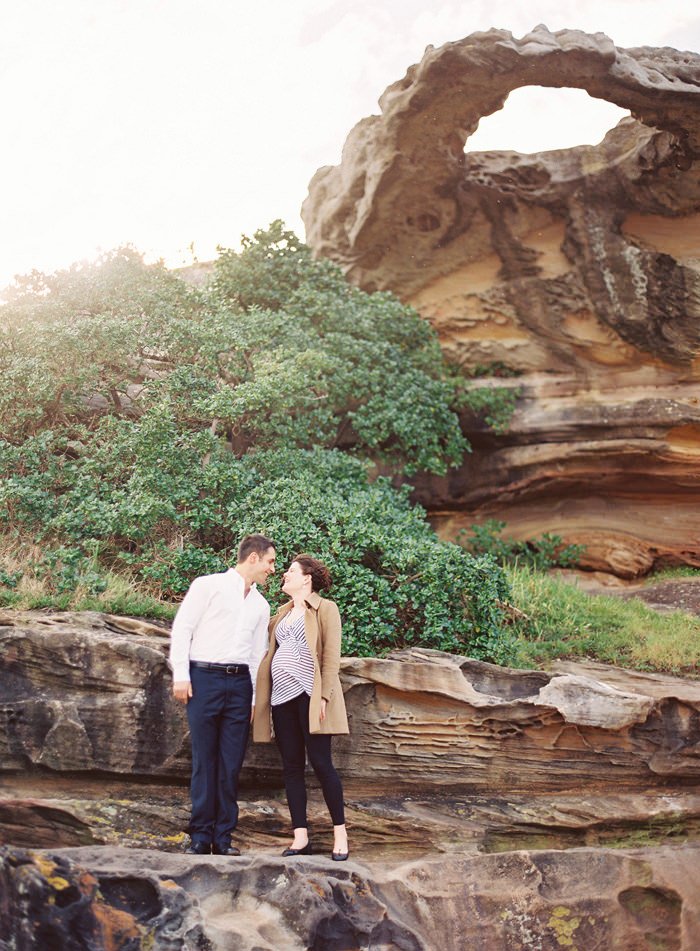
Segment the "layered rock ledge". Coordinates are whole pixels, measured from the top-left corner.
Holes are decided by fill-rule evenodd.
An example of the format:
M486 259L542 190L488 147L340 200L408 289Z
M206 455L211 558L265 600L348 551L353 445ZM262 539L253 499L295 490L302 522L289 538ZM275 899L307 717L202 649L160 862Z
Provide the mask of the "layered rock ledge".
M513 670L431 650L413 649L381 658L344 658L341 671L352 736L336 740L336 758L349 783L381 790L412 789L490 791L506 787L511 791L546 792L610 787L648 790L669 784L700 783L700 682L588 664L555 664L549 672ZM173 700L167 663L168 631L153 624L109 615L5 611L0 617L1 713L0 751L3 772L51 771L57 774L83 772L171 780L189 778L188 731L183 707ZM252 745L242 775L249 783L280 783L281 771L273 745Z
M189 744L183 709L171 699L167 666L168 630L163 626L111 615L6 611L0 615L0 781L0 935L8 948L203 949L456 949L589 948L694 950L700 941L700 682L587 664L559 664L549 671L513 671L430 650L401 651L382 659L345 658L341 675L352 728L352 737L336 739L336 760L344 778L352 853L345 867L330 861L332 830L320 793L311 778L310 819L314 855L289 864L279 857L290 833L277 754L274 748L251 746L246 760L237 843L244 852L240 858L184 856L188 810Z
M548 852L518 852L474 858L459 856L386 866L351 861L341 868L309 856L289 864L278 857L198 858L122 850L66 849L57 854L0 850L0 891L15 913L0 907L0 927L18 949L40 947L33 940L51 940L64 951L86 947L132 948L281 951L348 951L359 948L380 951L461 951L465 948L508 951L613 948L617 951L692 950L700 941L700 848L664 847L650 855L647 850Z
M521 395L507 436L494 438L479 420L465 416L463 424L476 450L461 470L444 480L424 480L417 493L448 538L470 523L491 517L507 520L511 534L526 538L549 530L586 547L585 566L632 578L659 564L700 564L699 477L700 411L700 55L666 48L619 49L604 35L568 30L551 33L542 25L518 40L505 30L492 30L432 49L380 98L381 115L364 118L349 134L339 166L320 169L312 179L303 209L308 241L317 253L334 259L364 290L391 289L434 323L447 356L469 373L478 366L520 374L510 383ZM631 111L598 145L524 155L513 152L464 152L481 119L502 108L512 90L529 85L577 88Z

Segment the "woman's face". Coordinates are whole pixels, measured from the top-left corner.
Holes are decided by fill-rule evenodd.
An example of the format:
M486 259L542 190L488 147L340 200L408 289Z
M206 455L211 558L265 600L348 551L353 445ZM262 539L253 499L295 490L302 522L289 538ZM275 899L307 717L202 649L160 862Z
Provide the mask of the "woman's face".
M300 565L293 561L283 576L282 590L287 594L291 596L311 591L311 577L304 574Z

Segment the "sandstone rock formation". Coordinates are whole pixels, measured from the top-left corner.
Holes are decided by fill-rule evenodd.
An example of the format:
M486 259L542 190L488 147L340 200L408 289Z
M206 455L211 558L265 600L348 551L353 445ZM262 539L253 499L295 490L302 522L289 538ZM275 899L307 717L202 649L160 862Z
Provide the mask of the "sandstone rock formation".
M649 790L677 782L700 782L700 682L618 670L600 665L567 665L549 672L511 670L430 650L415 649L380 658L344 658L342 672L352 738L337 738L337 762L354 784L393 789L475 790L544 791L595 788L603 784ZM185 780L189 775L188 732L183 708L172 699L167 664L168 632L151 624L105 615L4 612L0 617L0 708L3 718L0 736L0 759L4 771L75 772ZM249 781L281 783L280 764L274 746L252 745L243 776Z
M505 951L611 948L617 951L692 951L700 942L700 848L663 847L650 856L647 850L546 852L516 852L478 857L461 856L386 865L352 861L341 867L311 856L288 862L277 857L203 858L120 850L70 849L57 853L4 852L0 882L0 925L12 948L60 947L66 951L87 947L129 951L134 948L281 951L347 951L370 948L374 951L462 951L466 948Z
M421 481L417 492L446 536L487 517L502 518L517 538L553 531L587 547L585 565L632 578L663 562L700 565L700 360L700 55L668 49L618 49L607 36L567 30L551 33L542 25L518 40L505 30L492 30L432 49L380 98L382 113L363 120L350 132L339 166L317 171L302 211L309 243L317 253L338 261L352 280L365 289L391 289L435 324L446 354L468 373L477 366L503 368L521 375L505 384L519 388L520 398L507 437L496 438L475 418L463 422L476 450L448 479ZM509 152L464 153L464 146L482 118L502 108L511 90L528 85L578 88L632 112L597 145L526 155ZM504 385L495 377L484 385Z
M20 951L104 949L108 951L130 951L137 948L182 948L209 951L215 947L204 932L197 902L172 880L162 880L155 874L138 879L129 875L95 876L63 854L42 855L0 847L0 947Z
M428 650L402 651L383 659L346 658L341 673L353 734L336 740L336 759L344 777L352 850L351 861L341 868L330 861L331 828L320 794L311 781L310 819L315 855L290 864L279 857L290 833L277 753L271 748L251 746L246 763L237 842L245 849L241 859L179 855L187 839L189 754L184 710L172 701L166 662L168 631L160 625L109 615L4 611L0 616L0 844L0 948L191 949L455 949L601 947L694 951L700 940L700 682L588 664L558 664L550 671L516 671Z

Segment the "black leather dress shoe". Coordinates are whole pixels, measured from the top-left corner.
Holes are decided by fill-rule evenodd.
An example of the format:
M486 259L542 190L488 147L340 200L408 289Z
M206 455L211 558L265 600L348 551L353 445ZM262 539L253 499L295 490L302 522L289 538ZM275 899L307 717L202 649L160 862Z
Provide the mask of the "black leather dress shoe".
M211 845L208 843L194 842L185 850L185 854L198 855L207 855L211 853Z
M240 850L232 845L214 845L212 849L212 854L216 855L235 856L240 856Z
M303 848L299 849L288 848L283 851L282 856L287 857L299 855L310 855L311 851L310 842L308 842Z
M331 856L332 860L337 862L346 861L349 855L349 850L346 852L332 852Z

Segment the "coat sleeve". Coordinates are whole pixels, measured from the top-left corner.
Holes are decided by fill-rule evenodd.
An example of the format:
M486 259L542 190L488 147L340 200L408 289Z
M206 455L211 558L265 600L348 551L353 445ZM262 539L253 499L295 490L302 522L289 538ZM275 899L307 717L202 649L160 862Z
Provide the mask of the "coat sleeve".
M330 702L334 688L338 683L341 652L341 622L339 610L335 602L328 601L326 605L326 609L319 618L320 624L320 634L322 638L323 652L321 674L321 697Z

